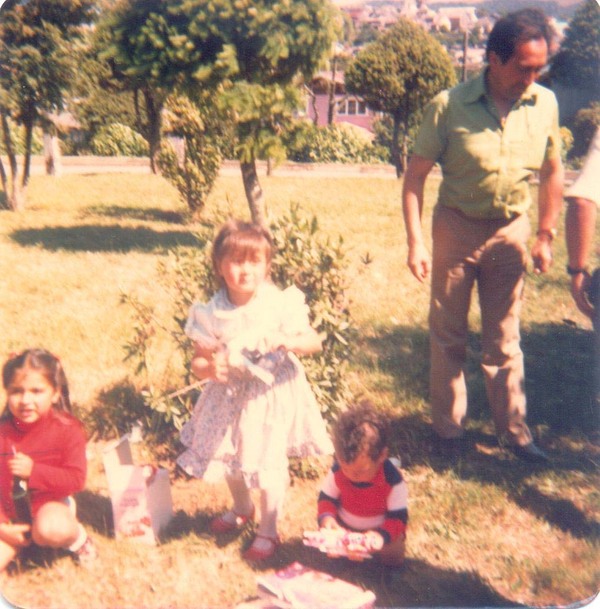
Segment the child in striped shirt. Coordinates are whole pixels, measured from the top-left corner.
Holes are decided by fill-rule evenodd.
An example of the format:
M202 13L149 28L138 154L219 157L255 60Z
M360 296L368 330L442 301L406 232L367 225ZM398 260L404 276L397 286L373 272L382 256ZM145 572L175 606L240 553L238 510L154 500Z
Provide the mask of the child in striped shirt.
M389 419L369 402L365 401L342 412L335 423L333 431L333 441L335 449L335 460L322 485L318 500L318 521L321 529L334 529L338 528L366 533L367 550L384 564L399 565L404 562L406 529L408 520L407 501L408 495L407 486L399 469L399 462L389 456L389 442L390 428Z

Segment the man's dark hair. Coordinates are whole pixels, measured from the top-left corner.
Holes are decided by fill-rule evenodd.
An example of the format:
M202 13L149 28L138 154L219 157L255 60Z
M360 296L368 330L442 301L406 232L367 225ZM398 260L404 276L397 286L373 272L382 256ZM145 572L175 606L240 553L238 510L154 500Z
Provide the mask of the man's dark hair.
M545 39L550 49L554 33L544 12L536 8L527 8L507 15L496 22L489 36L486 51L486 58L489 62L489 56L492 51L498 56L504 65L513 55L518 44L534 40Z
M369 401L363 401L356 405L352 405L338 416L333 429L333 441L338 458L347 463L352 463L360 455L366 452L373 461L377 460L388 446L390 431L389 418Z

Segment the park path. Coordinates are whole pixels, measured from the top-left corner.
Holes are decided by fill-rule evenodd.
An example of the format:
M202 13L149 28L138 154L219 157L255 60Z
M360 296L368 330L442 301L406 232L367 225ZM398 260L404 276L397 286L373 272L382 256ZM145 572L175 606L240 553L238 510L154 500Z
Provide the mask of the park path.
M292 176L300 174L308 174L316 176L330 176L334 177L351 176L370 176L377 175L383 177L395 178L395 169L390 165L304 163L285 162L273 168L272 175L283 176ZM149 162L147 158L85 156L67 156L62 158L62 173L66 175L71 174L110 173L131 173L150 174ZM221 168L221 175L237 175L241 174L239 162L235 161L224 161ZM43 175L45 171L44 156L35 156L32 160L31 175ZM267 163L259 160L258 167L259 176L267 175Z

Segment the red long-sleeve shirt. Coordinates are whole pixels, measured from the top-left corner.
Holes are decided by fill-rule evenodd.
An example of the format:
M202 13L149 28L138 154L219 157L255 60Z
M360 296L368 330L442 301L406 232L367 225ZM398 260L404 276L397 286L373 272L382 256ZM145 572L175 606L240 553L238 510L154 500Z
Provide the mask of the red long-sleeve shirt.
M86 456L86 435L82 423L70 414L51 409L46 416L32 424L25 424L11 416L0 421L0 523L10 520L14 515L14 508L12 500L12 484L13 478L8 468L8 461L14 456L13 447L18 452L24 453L33 460L33 468L28 483L33 516L45 502L60 500L84 488L87 467Z

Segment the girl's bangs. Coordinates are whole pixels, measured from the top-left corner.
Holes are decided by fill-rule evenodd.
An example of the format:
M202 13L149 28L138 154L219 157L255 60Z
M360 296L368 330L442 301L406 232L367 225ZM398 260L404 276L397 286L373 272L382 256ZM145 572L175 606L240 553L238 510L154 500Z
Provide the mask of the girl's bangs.
M234 253L243 257L250 256L263 252L269 261L271 257L271 248L269 243L262 235L253 233L243 232L238 232L230 235L225 239L222 249L222 255L228 255Z

